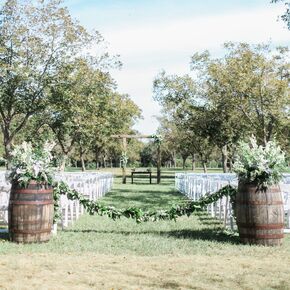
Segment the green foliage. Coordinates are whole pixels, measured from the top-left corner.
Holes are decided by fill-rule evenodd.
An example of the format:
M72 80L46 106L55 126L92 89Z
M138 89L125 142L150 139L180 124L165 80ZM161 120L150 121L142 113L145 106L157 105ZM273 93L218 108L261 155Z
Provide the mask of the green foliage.
M153 147L151 142L147 143L149 144L146 144L140 154L141 158L141 167L153 167L156 162L156 156L155 151Z
M175 151L181 155L184 161L191 155L198 154L205 165L214 148L214 144L209 137L208 126L213 118L209 118L209 113L210 109L206 106L207 97L202 95L202 90L199 91L198 82L196 81L188 75L181 76L173 75L166 75L165 72L159 74L154 81L154 99L158 101L163 107L163 118L161 118L161 131L165 131L165 142L172 151Z
M246 43L229 43L224 44L225 56L218 58L211 58L208 51L194 54L191 59L191 68L194 72L193 77L188 76L168 75L163 72L157 76L154 82L154 98L163 106L163 117L162 128L168 148L181 154L184 160L190 155L198 154L204 165L218 147L222 154L224 172L227 170L228 159L233 157L237 142L254 134L261 143L265 143L275 137L284 149L289 150L289 120L288 116L289 110L289 47L278 47L274 49L268 44L250 45Z
M209 62L206 67L207 73L207 91L213 107L223 119L225 116L224 126L218 126L221 130L216 130L217 127L213 127L216 131L226 132L225 136L233 136L231 139L235 142L245 136L255 135L258 139L264 143L272 139L275 134L282 140L290 139L286 136L280 136L287 116L287 107L289 104L289 78L287 77L289 73L289 51L287 47L279 47L273 50L270 45L259 44L257 45L250 45L246 43L237 43L225 43L226 55L219 59L214 59ZM231 127L226 126L226 121Z
M107 120L110 115L108 111L111 98L111 90L113 87L113 81L110 75L101 71L91 64L89 60L81 58L71 63L60 68L58 78L55 79L55 84L51 89L51 94L49 100L49 106L47 110L47 116L46 120L53 132L64 156L62 168L66 160L75 148L82 155L86 153L91 147L93 136L96 137L96 127L98 131L98 135L103 135L104 127L106 128L108 122Z
M289 30L290 30L290 2L287 0L272 0L271 3L284 2L285 6L286 6L286 10L284 14L282 16L281 14L281 19L286 23Z
M92 64L90 60L81 58L77 60L69 65L63 67L54 87L52 88L50 102L50 107L47 111L49 125L53 131L63 154L69 157L74 153L79 154L81 158L93 150L99 154L106 154L110 151L116 151L108 140L111 135L119 133L119 131L127 131L134 124L134 120L140 116L140 110L132 100L126 95L122 95L115 92L115 84L109 73L101 71L95 64ZM61 165L63 170L64 164Z
M237 159L234 165L234 170L238 175L240 180L247 182L255 183L262 188L266 188L271 185L278 184L282 178L282 174L285 169L285 155L281 150L280 146L277 145L275 141L271 141L267 142L265 146L258 145L255 137L250 137L250 143L244 142L240 142L237 151Z
M61 191L59 189L59 184L57 183L56 182L53 186L53 193L54 205L54 209L53 224L57 224L57 223L61 218L62 216L60 204Z
M30 118L35 114L44 111L47 105L47 100L49 91L49 87L54 85L54 81L58 74L59 67L73 60L85 48L89 49L91 44L101 42L101 36L97 33L90 34L80 25L72 19L67 9L60 5L60 1L51 0L45 1L7 1L1 1L0 16L0 33L1 37L0 46L0 72L1 76L0 105L0 118L3 126L1 126L4 137L4 142L7 159L11 148L12 141L25 126Z
M103 45L104 39L97 31L89 32L71 17L67 8L58 0L36 1L7 1L1 1L0 16L0 72L1 76L0 85L0 118L6 159L9 160L12 144L27 140L32 141L36 135L44 139L51 138L51 130L59 146L56 150L61 151L63 156L60 168L64 169L65 162L72 154L77 152L83 160L91 149L101 148L104 154L103 147L110 135L129 130L136 120L140 117L141 111L127 95L122 95L116 92L116 85L109 72L113 68L119 68L121 64L116 56L111 57L105 50ZM26 134L21 135L24 130Z
M204 210L207 205L217 201L224 196L234 197L237 190L229 185L224 187L215 193L213 194L203 196L199 201L188 201L182 204L175 205L168 209L163 209L147 211L143 211L142 209L135 207L131 207L124 209L118 209L112 206L106 206L97 201L93 201L86 198L75 190L69 188L69 186L63 182L58 182L54 187L55 203L58 203L61 194L66 194L69 200L79 200L80 204L84 206L85 210L91 215L96 215L107 216L114 220L124 217L130 219L134 219L138 223L151 221L168 220L172 220L176 221L177 218L185 215L190 216L194 212ZM59 209L55 207L55 221L59 216Z
M153 138L153 143L159 146L160 146L163 140L163 137L161 135L153 134L155 135L151 135L152 140Z

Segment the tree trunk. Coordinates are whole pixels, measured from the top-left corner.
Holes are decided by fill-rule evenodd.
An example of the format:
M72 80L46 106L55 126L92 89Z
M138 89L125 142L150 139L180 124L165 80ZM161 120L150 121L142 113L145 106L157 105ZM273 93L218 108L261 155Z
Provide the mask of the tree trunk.
M86 171L85 162L83 154L83 152L84 151L80 150L80 154L81 164L82 172Z
M195 154L192 154L192 171L196 170L195 169Z
M202 160L204 161L202 161L203 169L204 173L207 173L207 161Z
M224 145L222 148L221 153L222 151L222 160L223 172L226 173L228 172L227 161L228 163L228 158L227 145Z
M177 166L176 156L176 152L174 149L173 156L174 168L178 167Z
M95 150L95 155L96 169L99 169L100 168L99 159L100 151L98 147L96 145Z
M185 169L186 159L187 161L187 156L182 156L182 163L183 171Z
M229 172L232 173L233 169L233 162L232 158L229 158Z
M83 157L81 157L82 173L83 172L87 171L86 170L85 162Z
M161 180L161 150L160 145L158 145L157 152L157 184L160 184Z
M4 145L5 154L6 164L6 169L10 169L11 167L11 155L12 147L11 140L9 140L10 138L4 134L4 143L3 141Z
M122 166L122 183L125 184L126 184L126 167Z
M65 169L66 164L68 157L68 155L64 153L63 152L62 159L62 160L59 166L59 171L63 172Z

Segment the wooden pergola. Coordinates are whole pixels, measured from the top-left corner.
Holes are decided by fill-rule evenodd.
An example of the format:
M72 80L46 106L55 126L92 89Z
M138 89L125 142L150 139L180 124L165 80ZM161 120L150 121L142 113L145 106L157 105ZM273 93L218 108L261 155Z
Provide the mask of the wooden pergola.
M130 139L151 139L155 138L151 135L113 135L110 137L114 138L119 139L122 141L123 149L124 152L127 152L127 140ZM157 148L157 184L160 184L161 178L161 156L160 143ZM126 184L126 168L124 165L122 168L122 180L123 184Z

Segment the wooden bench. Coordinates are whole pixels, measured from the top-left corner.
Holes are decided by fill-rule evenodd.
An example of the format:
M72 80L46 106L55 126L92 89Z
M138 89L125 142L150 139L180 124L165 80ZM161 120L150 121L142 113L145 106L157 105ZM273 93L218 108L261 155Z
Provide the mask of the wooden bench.
M152 184L152 172L150 171L138 171L132 170L131 175L131 184L133 184L134 179L134 175L141 175L146 174L144 175L149 175L150 184Z

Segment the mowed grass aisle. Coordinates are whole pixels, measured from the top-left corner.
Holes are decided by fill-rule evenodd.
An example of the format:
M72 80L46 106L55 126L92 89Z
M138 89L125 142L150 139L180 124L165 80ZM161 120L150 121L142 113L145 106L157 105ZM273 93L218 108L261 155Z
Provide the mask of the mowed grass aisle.
M113 221L105 217L90 216L86 215L82 217L72 226L61 232L48 243L37 245L18 245L7 242L3 234L0 243L0 289L162 289L290 289L290 237L286 236L284 245L279 248L271 248L239 245L237 235L232 235L223 230L219 223L203 213L189 217L183 217L174 222L150 222L138 225L132 220L124 219ZM103 204L113 205L117 207L139 206L145 209L165 208L185 198L174 191L174 179L165 179L161 185L149 185L146 179L139 179L135 185L127 184L123 186L118 178L112 192L102 199Z

